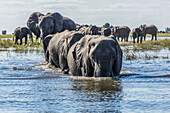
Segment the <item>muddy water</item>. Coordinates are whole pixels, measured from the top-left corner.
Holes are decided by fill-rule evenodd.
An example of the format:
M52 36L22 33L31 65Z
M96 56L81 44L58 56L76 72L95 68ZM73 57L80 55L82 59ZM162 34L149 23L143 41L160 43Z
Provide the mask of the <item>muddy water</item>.
M138 113L142 112L159 113L165 113L170 111L170 78L167 76L170 75L170 52L168 49L164 49L156 51L147 51L142 52L140 51L132 52L136 59L130 60L126 59L127 55L132 55L129 53L124 53L123 63L123 67L122 71L126 74L119 79L103 78L73 77L69 75L65 75L60 72L60 70L54 69L49 68L49 66L44 64L44 60L43 53L34 51L20 52L10 51L14 49L10 49L7 51L0 51L0 112L4 113L7 112L34 113L38 113L73 112L116 112L131 113L133 112ZM150 58L147 56L151 56Z

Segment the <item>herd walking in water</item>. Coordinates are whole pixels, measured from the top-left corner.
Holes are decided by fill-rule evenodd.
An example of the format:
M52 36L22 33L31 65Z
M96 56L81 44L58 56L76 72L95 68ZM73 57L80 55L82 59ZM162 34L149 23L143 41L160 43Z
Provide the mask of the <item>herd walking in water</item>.
M27 35L28 33L33 43L32 32L36 37L36 39L40 38L43 43L43 49L45 57L46 62L55 66L56 67L62 69L63 73L67 73L71 72L72 75L78 76L101 77L112 77L119 76L122 65L122 58L123 54L121 49L117 40L127 41L130 33L130 28L126 26L117 26L110 28L98 27L95 25L81 25L77 24L71 19L67 17L62 16L59 12L52 13L48 13L45 15L39 12L33 12L30 16L27 22L28 27L20 27L16 28L13 34L14 38L15 44L18 44L18 40L20 40L20 44L22 44L22 40L25 36L25 44L27 44ZM158 28L154 25L142 25L137 28L134 28L131 32L134 44L137 38L137 43L142 43L143 38L145 41L146 34L151 34L153 39L154 36L157 41L157 34Z

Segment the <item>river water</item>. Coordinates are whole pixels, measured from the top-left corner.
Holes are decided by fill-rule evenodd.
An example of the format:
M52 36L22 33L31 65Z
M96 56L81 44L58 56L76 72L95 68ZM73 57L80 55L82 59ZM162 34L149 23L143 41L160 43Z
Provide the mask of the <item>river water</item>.
M120 79L104 78L75 77L73 77L70 75L65 75L61 73L59 69L54 69L44 63L44 57L42 51L36 51L18 52L14 51L14 47L9 49L5 49L0 51L0 113L42 113L48 113L69 112L73 113L78 112L100 112L133 113L168 113L170 110L170 77L167 75L170 75L170 50L166 48L160 50L150 51L136 51L124 52L122 73L122 77ZM126 57L132 55L136 58L130 60Z

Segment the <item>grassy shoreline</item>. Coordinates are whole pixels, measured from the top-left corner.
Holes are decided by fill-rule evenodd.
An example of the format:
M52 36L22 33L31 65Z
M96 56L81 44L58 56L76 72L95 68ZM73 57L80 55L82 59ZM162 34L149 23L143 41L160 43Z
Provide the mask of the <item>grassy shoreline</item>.
M164 48L169 48L170 51L170 38L166 38L168 39L159 40L155 41L156 40L150 41L151 40L147 41L143 41L143 42L144 43L140 44L135 43L134 45L132 41L126 42L121 42L119 41L120 46L133 46L133 49L136 50L139 48L144 50L148 49L147 50L157 49ZM15 45L13 41L14 40L8 39L0 39L0 48L10 48L10 47L23 49L26 50L24 49L28 47L41 48L42 50L42 41L41 44L37 43L39 42L34 39L34 43L32 44L30 40L28 40L28 44L24 46L24 45ZM23 44L24 44L24 40L23 39Z
M157 37L170 37L170 33L158 33ZM0 35L0 39L3 38L12 38L14 36L11 34L7 34L9 35ZM151 37L151 35L147 35L147 37ZM37 36L33 35L33 39L34 38ZM128 36L131 37L131 34Z

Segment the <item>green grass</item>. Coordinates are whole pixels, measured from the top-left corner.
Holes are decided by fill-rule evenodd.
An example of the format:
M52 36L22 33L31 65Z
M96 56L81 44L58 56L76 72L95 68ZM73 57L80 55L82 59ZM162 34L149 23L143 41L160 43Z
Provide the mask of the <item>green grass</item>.
M13 38L13 35L9 34L10 35L0 35L0 38ZM33 38L36 38L35 34L34 36L33 34Z
M42 41L41 43L41 44L40 44L34 40L33 44L32 45L30 40L27 41L27 45L24 46L24 45L15 45L13 41L14 40L6 39L8 40L4 40L0 39L0 48L6 48L13 47L17 48L20 47L24 48L29 47L42 47ZM23 44L25 43L24 39L23 41ZM19 40L18 43L20 43Z
M147 41L142 43L144 44L138 44L137 46L138 48L147 49L158 48L162 48L166 47L170 48L170 39L163 39L165 40L160 40L154 41L156 40L152 41Z
M150 41L143 41L142 44L137 44L136 42L134 45L132 41L126 42L121 42L119 41L120 46L133 46L134 50L137 50L138 48L145 49L153 49L164 48L165 47L170 48L170 39L163 39L165 40L160 40L154 41L156 40Z

